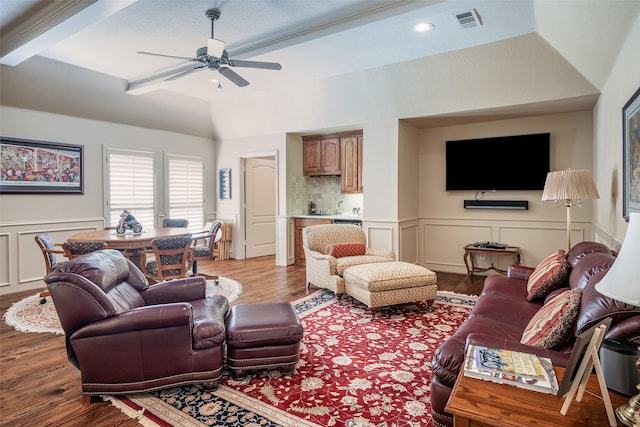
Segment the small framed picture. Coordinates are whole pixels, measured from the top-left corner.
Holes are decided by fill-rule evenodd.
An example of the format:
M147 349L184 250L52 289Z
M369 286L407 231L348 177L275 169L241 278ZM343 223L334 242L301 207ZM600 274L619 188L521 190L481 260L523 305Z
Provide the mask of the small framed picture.
M231 199L231 169L225 168L219 170L219 175L218 179L219 183L219 200L227 200Z
M577 336L571 355L566 366L564 375L559 385L557 396L560 397L564 396L569 390L575 380L580 381L580 378L576 379L576 375L582 362L595 331L599 326L603 325L605 328L602 335L604 335L612 323L612 318L608 317Z
M640 212L640 87L623 108L623 216L628 223L630 212Z
M60 143L28 140L5 137L0 137L0 193L35 193L52 193L83 194L83 150L84 146Z

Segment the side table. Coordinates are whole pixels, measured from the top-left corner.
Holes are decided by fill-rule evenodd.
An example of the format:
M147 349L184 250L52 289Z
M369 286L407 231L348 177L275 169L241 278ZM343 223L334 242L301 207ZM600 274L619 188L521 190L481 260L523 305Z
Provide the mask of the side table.
M464 246L465 253L464 254L464 261L467 271L468 276L472 277L474 273L487 272L485 271L494 270L502 274L506 274L507 270L502 269L495 267L493 263L487 268L482 268L476 267L474 260L474 255L478 254L482 255L502 257L508 256L513 258L515 264L520 264L520 254L519 247L509 246L504 249L500 249L476 247L472 244L468 244ZM471 268L469 265L469 260L470 258Z
M595 373L591 375L582 402L572 401L565 417L560 412L565 398L502 384L466 377L461 370L446 408L447 412L454 414L454 427L518 427L527 426L546 427L569 426L581 427L596 426L609 426L605 406L601 398L599 386ZM609 394L614 408L628 403L628 398L609 390ZM553 367L560 382L565 368Z

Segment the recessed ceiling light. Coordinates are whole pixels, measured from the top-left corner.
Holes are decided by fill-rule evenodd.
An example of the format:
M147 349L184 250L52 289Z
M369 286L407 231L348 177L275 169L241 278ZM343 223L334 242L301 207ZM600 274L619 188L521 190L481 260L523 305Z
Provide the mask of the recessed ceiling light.
M429 31L435 27L432 23L424 22L416 24L413 28L413 30L420 33Z

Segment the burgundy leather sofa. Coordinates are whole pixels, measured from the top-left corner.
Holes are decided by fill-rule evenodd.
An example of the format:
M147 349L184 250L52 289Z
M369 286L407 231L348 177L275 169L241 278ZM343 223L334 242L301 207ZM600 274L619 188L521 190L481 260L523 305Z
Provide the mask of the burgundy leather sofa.
M206 388L216 388L222 373L225 336L225 318L230 306L223 296L205 297L205 278L199 277L172 280L150 286L141 271L117 250L103 250L72 259L44 278L46 282L64 330L68 358L81 372L83 400L90 400L91 395L140 392L199 382Z
M595 284L601 280L615 260L615 254L604 245L593 242L581 242L573 247L567 255L570 271L560 288L582 288L583 292L572 338L559 352L520 344L521 336L529 321L546 300L527 302L527 280L534 268L513 265L509 267L508 276L493 275L486 278L483 291L469 317L452 336L437 349L432 362L431 403L433 421L440 426L453 426L453 416L446 412L445 408L463 361L465 348L468 343L487 345L532 353L551 358L555 365L566 366L575 337L604 318L612 317L612 324L606 335L607 338L630 340L640 343L640 308L615 301L595 291Z

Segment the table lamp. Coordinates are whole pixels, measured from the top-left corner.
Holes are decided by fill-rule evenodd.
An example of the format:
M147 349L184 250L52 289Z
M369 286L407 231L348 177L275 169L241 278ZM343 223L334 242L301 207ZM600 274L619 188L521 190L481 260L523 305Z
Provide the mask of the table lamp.
M571 208L574 206L580 207L583 200L592 199L598 199L599 195L597 190L590 170L576 170L569 169L560 171L550 172L547 175L541 201L553 200L556 206L564 205L567 209L567 253L571 248Z
M627 232L623 244L617 257L612 266L600 282L596 284L595 289L602 294L608 297L624 303L640 307L640 264L638 256L640 252L640 213L631 213ZM615 409L616 415L621 422L627 426L631 427L640 425L640 393L630 398L629 403ZM640 358L636 362L636 367L640 372ZM640 384L636 387L640 390Z

